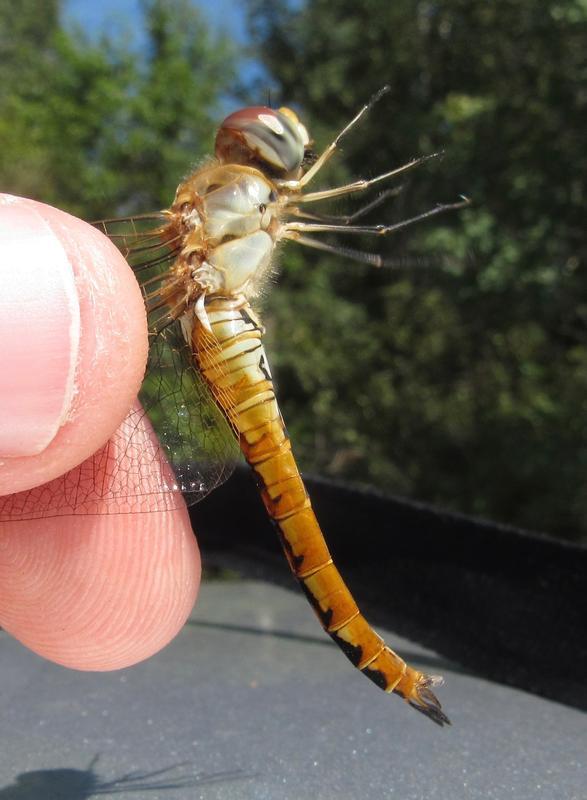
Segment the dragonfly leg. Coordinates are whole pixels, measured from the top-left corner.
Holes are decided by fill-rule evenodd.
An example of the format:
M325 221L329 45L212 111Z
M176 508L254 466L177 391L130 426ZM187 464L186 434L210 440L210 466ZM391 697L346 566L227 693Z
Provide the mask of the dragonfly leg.
M339 245L333 245L308 236L298 235L295 240L298 244L320 250L346 259L365 264L378 268L385 268L406 269L415 266L422 268L434 268L445 265L449 260L443 255L406 255L394 257L385 257L367 250L359 250Z
M432 159L437 158L443 155L442 151L415 158L399 167L370 179L360 179L345 185L315 192L298 195L293 195L290 199L286 200L285 204L316 202L367 190L376 184L389 179L413 169Z
M298 240L300 234L320 232L344 233L357 235L361 234L385 236L406 228L425 219L445 212L459 209L470 205L470 200L462 195L462 199L457 202L448 204L439 204L418 215L391 225L366 225L362 226L329 224L323 223L287 222L282 226L281 238Z
M308 212L304 209L295 207L288 209L288 213L292 215L303 219L316 221L328 224L341 224L350 225L360 218L381 205L390 197L395 197L403 191L404 185L383 191L374 199L368 203L364 204L351 214L347 215L331 215L319 214Z
M373 95L370 99L359 111L355 116L336 137L321 154L316 161L299 180L279 181L278 186L295 191L300 191L310 182L329 160L338 148L340 142L343 138L371 109L381 98L390 91L390 87L385 85Z

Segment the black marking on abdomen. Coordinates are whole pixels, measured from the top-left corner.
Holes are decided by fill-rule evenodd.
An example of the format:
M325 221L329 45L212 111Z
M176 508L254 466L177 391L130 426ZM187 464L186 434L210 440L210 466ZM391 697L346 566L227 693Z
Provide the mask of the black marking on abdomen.
M265 353L263 353L259 361L259 368L265 377L267 381L272 381L272 377L270 373L268 365L266 360Z
M296 575L304 560L304 555L295 555L289 541L282 531L277 521L273 520L282 546L287 555L291 565L292 570Z
M384 691L388 685L388 681L383 672L379 670L373 669L369 667L365 667L361 672L372 681L380 688Z
M318 602L306 585L303 579L299 578L299 582L308 600L321 622L324 629L327 630L331 623L333 616L333 611L330 607L324 611L320 606Z
M363 649L360 645L354 645L339 637L336 632L330 632L329 634L333 640L355 667L358 667L362 657Z
M254 330L261 332L261 329L257 323L248 313L244 308L240 308L240 314L241 318L246 324L250 324Z

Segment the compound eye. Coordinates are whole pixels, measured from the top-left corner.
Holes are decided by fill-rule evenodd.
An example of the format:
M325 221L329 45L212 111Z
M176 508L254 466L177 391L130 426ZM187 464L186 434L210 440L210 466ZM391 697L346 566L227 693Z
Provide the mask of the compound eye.
M267 167L273 172L279 174L289 173L298 169L303 161L305 144L302 125L297 125L287 114L262 106L244 108L228 116L220 126L216 139L215 152L221 162L245 164L259 163Z

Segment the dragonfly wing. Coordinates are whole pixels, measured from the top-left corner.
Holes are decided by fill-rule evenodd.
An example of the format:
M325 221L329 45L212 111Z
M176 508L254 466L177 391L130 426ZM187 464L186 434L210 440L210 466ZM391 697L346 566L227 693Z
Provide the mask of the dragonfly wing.
M178 309L170 309L161 299L160 290L180 247L179 236L168 233L167 216L163 212L136 217L106 220L97 224L119 248L132 267L143 293L149 314L151 344L146 376L139 397L169 461L173 467L176 480L171 489L182 491L187 504L195 503L229 476L240 453L234 434L216 405L204 381L198 372L176 316Z
M139 397L169 461L173 467L177 484L171 488L181 490L188 505L197 502L229 477L240 454L238 442L232 429L219 409L193 361L192 355L183 335L179 322L172 322L153 337L146 376Z
M160 313L149 316L152 342L146 375L139 397L142 404L132 408L120 428L100 450L68 473L42 486L0 498L0 522L79 514L128 513L177 507L181 492L189 505L197 502L230 476L240 452L234 433L219 410L194 364L179 323L166 319L163 327ZM174 256L174 242L162 243L159 234L166 222L163 213L140 218L104 221L95 225L111 237L131 263L146 295L144 284L157 285ZM153 442L151 425L159 437L160 447Z
M148 371L139 397L143 405L136 403L112 438L93 455L67 473L41 486L0 498L0 522L76 515L162 511L179 507L182 493L188 505L197 502L231 475L240 451L234 432L220 412L192 362L178 323L173 323L157 336L151 348ZM154 428L159 442L153 435Z

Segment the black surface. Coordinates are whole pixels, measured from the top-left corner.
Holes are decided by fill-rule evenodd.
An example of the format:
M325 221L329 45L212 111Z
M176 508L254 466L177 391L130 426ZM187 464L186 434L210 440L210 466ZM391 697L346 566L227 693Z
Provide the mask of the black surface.
M356 671L321 630L302 595L259 580L242 579L259 562L220 554L209 556L226 579L205 583L193 614L175 640L155 656L134 667L111 673L78 673L41 660L0 631L2 667L2 726L0 730L0 797L4 800L134 800L424 800L585 800L587 716L578 710L462 672L455 665L386 629L381 631L388 642L417 668L443 673L447 682L438 691L453 724L441 729L393 695L386 695Z
M321 480L306 481L319 519L337 563L371 622L392 627L402 635L416 640L457 662L465 669L586 710L587 645L586 624L587 549L537 535L446 512L371 491L357 491ZM262 577L297 589L297 585L290 579L274 531L266 516L249 471L244 467L192 511L203 552L219 549L251 553L265 566Z
M3 724L0 730L0 797L12 800L88 800L92 797L163 800L377 800L384 798L407 800L585 800L587 716L576 709L479 677L490 674L581 703L584 650L581 610L584 551L382 497L310 481L318 511L335 552L358 598L389 644L415 668L444 675L446 682L437 692L453 726L440 729L395 696L386 695L354 669L322 630L291 576L248 473L242 472L193 511L207 572L222 579L204 582L194 613L174 641L155 656L134 667L111 673L78 673L44 661L0 631ZM437 645L424 650L423 641Z

